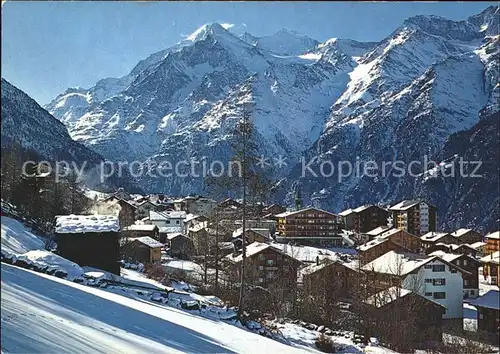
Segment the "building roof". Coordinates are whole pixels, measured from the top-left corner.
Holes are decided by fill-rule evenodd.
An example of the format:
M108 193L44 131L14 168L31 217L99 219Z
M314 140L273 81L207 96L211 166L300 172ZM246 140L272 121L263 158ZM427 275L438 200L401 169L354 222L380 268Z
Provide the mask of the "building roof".
M482 257L480 260L481 263L489 263L500 264L500 251L497 251L489 255Z
M163 244L152 238L148 236L145 236L141 237L132 239L132 241L136 241L141 243L151 248L160 248L164 246Z
M451 233L452 236L456 237L460 237L465 234L473 230L471 229L469 229L461 228Z
M55 217L56 219L55 233L78 233L101 232L118 232L120 229L118 217L109 215L60 215Z
M390 211L403 211L407 210L416 205L420 203L424 203L430 206L435 208L435 206L426 201L422 200L404 200L400 202L389 208Z
M355 213L359 213L373 206L369 204L365 204L367 205L363 205L358 207L354 209L353 209Z
M270 233L269 229L265 228L247 228L246 231L252 231L266 238L269 238L269 233ZM233 233L232 237L234 238L239 237L241 236L243 232L243 228L241 227L236 230Z
M300 210L294 211L287 211L283 213L277 214L274 216L279 217L286 217L307 211L312 210L317 211L322 213L331 214L329 215L337 216L337 215L331 212L320 209L309 207L310 208L305 208Z
M247 258L257 254L266 249L271 248L278 253L285 255L287 255L281 251L281 250L271 246L272 245L265 243L255 242L245 247L247 248L246 249L246 256ZM231 254L226 256L226 258L233 262L237 263L242 261L243 259L242 254L239 254L235 256Z
M149 219L152 220L162 220L179 219L183 219L187 216L185 211L165 211L161 212L150 210L149 213Z
M373 236L377 236L389 230L390 228L386 226L380 226L370 231L365 233L366 235Z
M410 253L399 253L394 251L390 251L362 267L363 270L370 271L374 271L380 273L401 276L406 275L416 270L426 264L435 260L439 260L448 265L457 269L462 273L470 274L468 272L444 259L437 256L426 256Z
M371 296L365 300L365 303L374 306L378 308L383 307L391 303L397 299L413 293L413 291L394 286L388 289L386 289L378 293ZM443 305L436 302L430 299L424 297L417 293L414 293L416 295L439 306L444 307Z
M449 233L441 232L428 232L420 237L422 241L426 241L435 242L440 239L448 235L449 235Z
M440 243L436 243L436 246L444 246L454 251L460 248L465 247L470 249L474 251L476 249L471 246L472 245L466 244L459 244L461 245L453 244L447 244L439 242Z
M468 244L468 246L476 250L481 247L485 246L487 244L486 242L478 241L479 242L475 242L471 244Z
M187 236L182 233L178 232L174 232L176 233L171 233L167 235L167 239L171 240L176 238L179 237L183 237L188 238Z
M344 217L349 215L355 212L354 211L353 209L347 209L343 211L338 214L340 216Z
M493 232L485 236L486 238L491 239L499 239L500 237L500 231L495 231L497 232Z
M168 226L166 227L159 227L159 233L163 234L176 233L182 233L183 229L182 227L174 226Z
M153 224L134 224L123 228L123 231L154 231L157 226Z
M469 302L471 305L485 308L489 308L499 310L500 308L500 292L497 290L489 290L488 292L481 296L477 298L470 301Z
M388 238L377 237L372 240L358 247L358 250L363 252L368 250L383 243L388 242L389 242L389 238Z

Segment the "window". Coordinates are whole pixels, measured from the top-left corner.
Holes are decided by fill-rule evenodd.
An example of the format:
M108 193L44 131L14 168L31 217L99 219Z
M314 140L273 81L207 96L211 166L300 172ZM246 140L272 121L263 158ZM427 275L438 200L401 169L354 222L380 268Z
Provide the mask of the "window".
M269 266L273 266L274 264L274 260L270 259L272 260L267 260L267 265Z
M469 284L469 280L464 280L464 286L468 286Z
M179 224L179 220L176 220L176 224Z
M166 224L170 224L170 220L166 220L165 222Z
M468 262L465 258L463 261L463 265L466 266L468 265Z
M432 265L424 265L424 269L431 269L432 267Z
M425 279L425 283L431 283L434 281L431 279Z
M435 272L444 272L445 270L445 265L441 264L434 264L436 265L432 265L432 271Z
M265 260L265 258L264 254L259 254L258 256L258 260Z
M436 299L445 299L446 297L446 293L444 292L434 292L433 294L433 298Z
M457 273L457 272L456 268L450 268L450 272L453 273Z
M264 278L258 278L258 282L261 283L265 282L264 281Z
M433 279L433 285L438 286L442 286L446 284L444 283L446 283L444 278L440 278L438 279Z
M432 292L427 292L423 295L426 296L432 296Z

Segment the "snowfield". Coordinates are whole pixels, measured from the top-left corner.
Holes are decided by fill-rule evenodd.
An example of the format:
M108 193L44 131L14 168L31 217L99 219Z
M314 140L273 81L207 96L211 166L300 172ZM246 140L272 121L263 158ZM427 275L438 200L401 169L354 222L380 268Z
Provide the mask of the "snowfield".
M132 299L105 291L8 265L2 264L1 268L2 282L2 310L1 317L2 351L6 353L61 353L65 352L94 353L252 353L257 350L262 353L291 353L318 352L313 349L303 347L299 349L239 328L231 324L199 317L175 308L161 306Z
M11 253L24 253L31 250L44 249L44 241L39 237L32 233L27 227L17 220L7 217L1 216L1 250Z

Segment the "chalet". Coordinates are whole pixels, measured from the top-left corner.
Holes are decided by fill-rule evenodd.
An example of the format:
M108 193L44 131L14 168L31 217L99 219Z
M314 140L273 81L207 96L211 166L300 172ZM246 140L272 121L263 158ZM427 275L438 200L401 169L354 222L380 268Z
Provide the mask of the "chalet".
M154 224L160 228L163 227L174 227L184 229L184 221L186 217L186 211L169 211L161 212L149 211L149 219L143 222L150 224Z
M358 233L364 233L378 227L387 225L387 220L389 216L389 211L374 205L364 205L354 209L349 209L343 212L339 213L345 229L348 230L352 230Z
M447 253L462 254L469 255L475 257L478 253L476 249L467 244L459 244L461 245L453 244L448 244L439 242L432 245L425 249L425 254L430 254L437 251L441 251Z
M82 266L88 266L104 270L119 275L120 271L119 259L120 255L119 235L120 227L119 221L116 216L106 215L64 215L55 217L55 240L58 246L58 254L62 257L72 261Z
M453 244L456 239L448 233L444 232L436 232L432 231L434 232L429 232L421 236L422 246L424 250L438 243Z
M185 235L181 233L172 233L167 236L167 247L169 248L169 252L171 256L176 257L180 259L189 259L193 252L193 242L190 238Z
M194 214L190 213L191 214L187 214L184 220L184 227L186 231L190 228L197 224L201 223L205 223L209 220L206 216Z
M299 281L306 294L313 294L333 296L339 299L347 298L350 294L359 280L359 273L354 266L340 261L336 261L326 258L321 261L318 258L316 263L309 265L299 270Z
M159 239L159 229L156 225L150 224L133 224L122 228L122 238L135 238L139 237L148 236L153 238L157 240Z
M500 250L481 258L480 261L483 266L483 276L485 280L486 280L488 284L500 286Z
M394 227L400 229L407 231L415 235L420 236L430 232L435 232L437 229L437 208L429 203L424 201L414 200L404 200L389 208L389 212L391 212L393 221Z
M164 246L163 244L152 238L147 236L142 236L144 237L140 237L126 240L122 240L122 244L121 248L122 254L126 257L139 262L144 263L159 263L161 260L161 250Z
M391 227L385 226L379 226L367 232L363 233L360 234L362 242L365 243L371 240L385 232L392 228Z
M305 245L317 245L337 247L342 247L342 240L339 219L337 215L330 212L314 208L307 208L301 210L290 212L281 213L276 215L278 222L276 239L280 242L293 242Z
M157 204L154 203L148 200L146 200L139 203L135 204L136 210L135 215L135 219L138 220L142 219L148 216L150 211L160 211L157 205Z
M458 326L462 327L463 311L463 275L471 275L467 271L453 264L448 262L437 256L425 256L408 253L401 253L390 251L373 261L367 264L362 267L366 277L365 282L369 288L381 290L387 289L394 285L417 293L444 306L447 310L442 319L454 319Z
M226 199L220 203L219 202L219 206L223 208L228 207L233 207L238 208L238 209L242 207L242 204L234 199L229 198L227 199Z
M366 327L370 334L375 336L381 340L392 345L410 345L407 347L398 347L398 349L404 351L429 341L438 342L442 342L442 319L447 309L441 304L416 292L395 286L393 286L371 296L365 300L366 308L365 312L368 318L368 323ZM402 320L406 322L410 316L412 319L410 327L407 331L401 332L399 326Z
M118 215L120 223L120 227L128 226L134 224L135 220L135 212L136 208L126 200L122 199L115 195L112 196L97 202L96 205L100 213L104 214L113 215Z
M471 229L469 229L461 228L451 233L451 237L452 236L456 238L455 244L461 244L479 242L483 240L483 236L479 233Z
M280 250L266 243L254 242L246 247L245 271L249 284L266 287L273 283L277 283L285 290L290 290L296 288L297 276L297 271L301 263ZM232 254L225 257L228 262L233 265L232 270L239 274L240 269L237 265L244 260L240 252L239 254Z
M465 254L459 254L447 253L440 251L436 251L430 254L432 256L437 256L444 260L457 266L471 274L463 274L463 298L476 298L479 294L479 268L481 264L478 260L473 257L469 256Z
M485 252L487 254L491 254L500 250L500 231L496 231L485 236L486 241Z
M245 240L246 244L250 244L256 242L264 243L266 242L270 242L271 240L270 234L268 229L264 228L249 228L245 230L246 237ZM232 238L232 242L234 246L237 250L241 249L242 243L243 229L239 228L233 232Z
M477 317L478 329L496 334L498 336L500 329L500 292L497 290L489 290L488 292L476 299L469 302L472 305L477 308Z
M273 216L275 216L274 215L286 212L286 208L280 205L276 204L274 204L264 207L261 213L261 217L270 215Z
M476 256L484 256L485 254L487 242L475 242L473 243L468 245L468 246L476 251Z
M365 264L379 257L388 251L411 252L418 253L421 249L421 242L419 237L411 234L403 230L397 229L389 229L370 241L358 247L360 255L360 260L361 264Z

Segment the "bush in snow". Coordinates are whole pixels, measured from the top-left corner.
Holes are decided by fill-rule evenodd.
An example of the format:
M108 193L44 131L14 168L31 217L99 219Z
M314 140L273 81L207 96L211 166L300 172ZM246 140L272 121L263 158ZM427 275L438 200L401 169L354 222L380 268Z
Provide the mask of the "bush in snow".
M315 343L316 347L323 352L328 353L335 353L336 351L336 347L332 339L324 334L321 334L316 338Z

